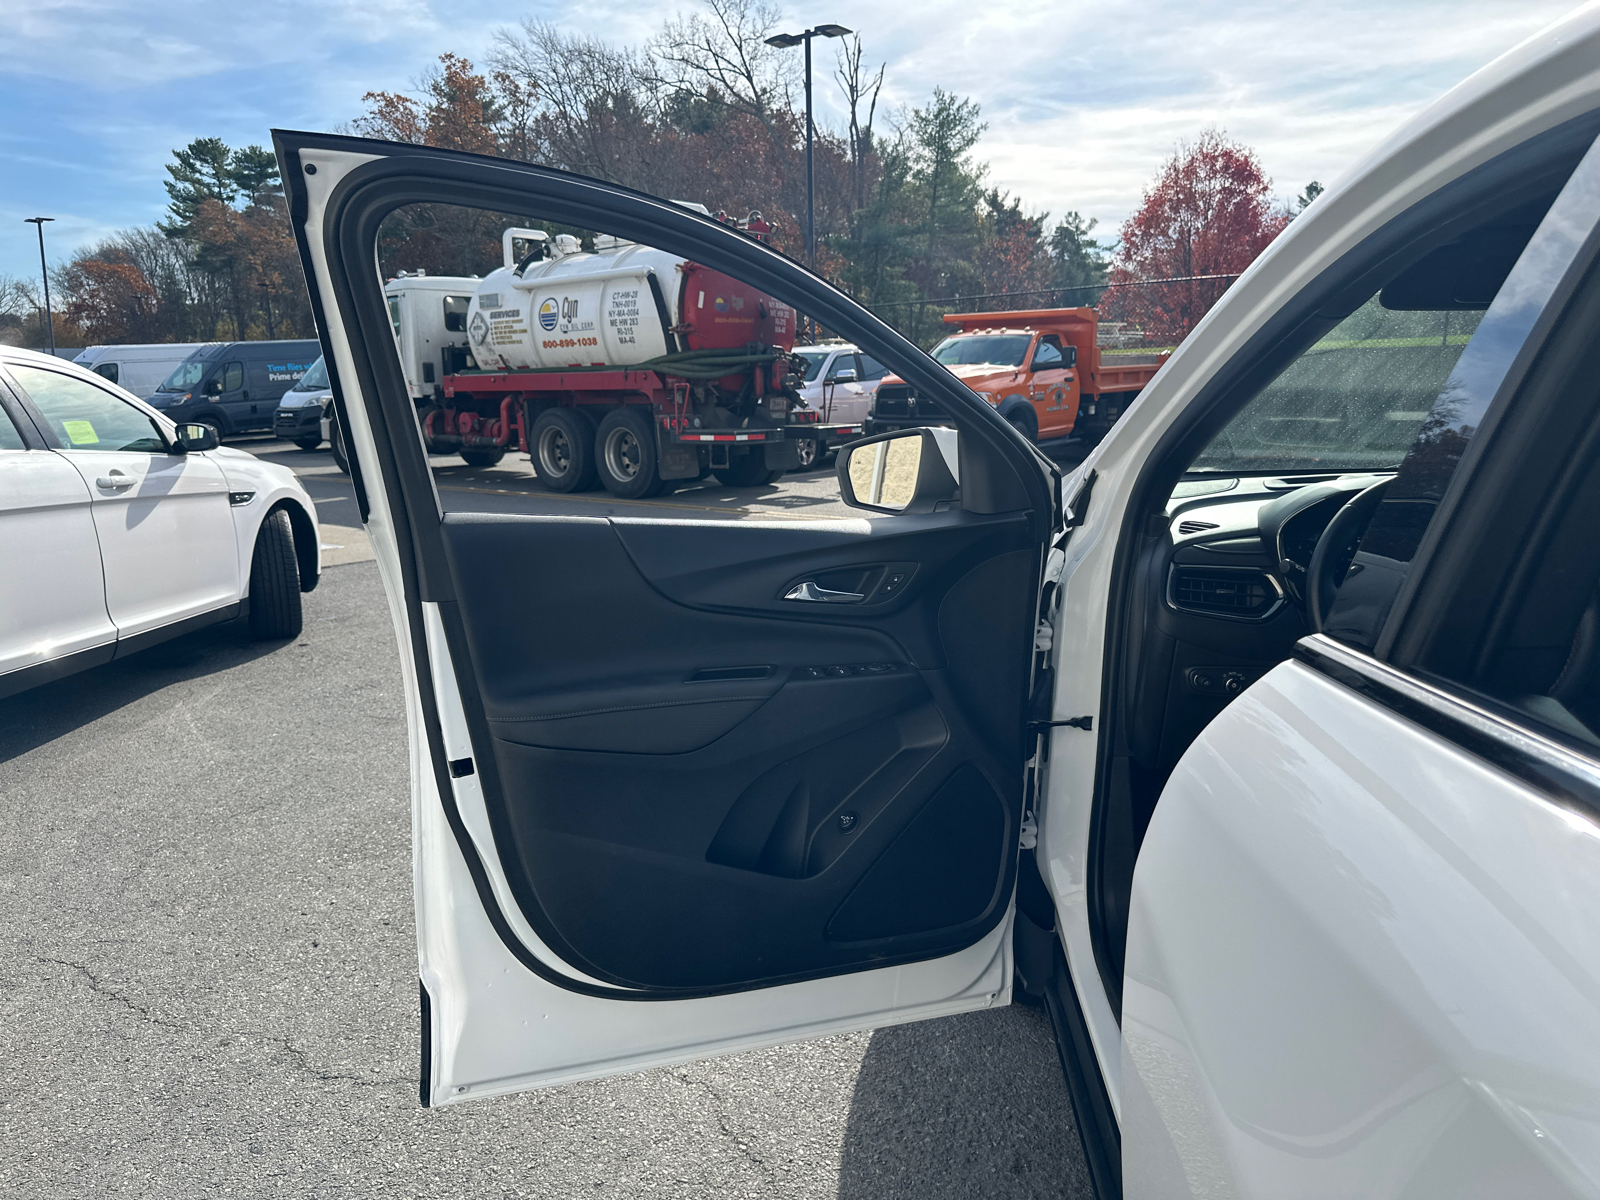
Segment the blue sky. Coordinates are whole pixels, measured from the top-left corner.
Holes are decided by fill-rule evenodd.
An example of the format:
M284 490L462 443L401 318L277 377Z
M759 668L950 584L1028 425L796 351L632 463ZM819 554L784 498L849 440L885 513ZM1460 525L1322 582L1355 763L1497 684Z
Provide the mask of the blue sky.
M886 107L920 104L936 85L978 99L990 128L978 149L995 183L1021 196L1032 211L1079 209L1113 233L1176 142L1214 124L1256 148L1278 192L1288 197L1314 177L1327 184L1377 140L1456 82L1571 8L1567 0L1277 3L1158 0L1137 4L1050 0L1014 0L1005 6L894 0L783 6L795 26L833 20L862 31L870 59L888 62ZM643 42L675 8L669 3L619 23L617 6L589 1L477 7L423 0L295 0L247 5L221 0L22 0L0 8L0 113L0 272L33 277L39 267L32 215L56 216L47 234L52 262L114 230L154 222L165 208L163 165L173 149L201 136L265 145L272 126L326 129L350 120L368 90L404 90L439 53L450 50L481 61L496 29L528 16L617 41ZM819 121L836 123L838 93L818 63Z

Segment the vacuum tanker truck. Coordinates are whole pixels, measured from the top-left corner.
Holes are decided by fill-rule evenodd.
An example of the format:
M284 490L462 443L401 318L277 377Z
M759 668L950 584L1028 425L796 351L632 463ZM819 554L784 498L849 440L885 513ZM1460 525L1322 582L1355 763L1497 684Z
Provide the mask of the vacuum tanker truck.
M649 246L598 235L587 251L576 237L512 227L502 235L502 266L481 278L402 274L385 284L401 358L430 453L460 453L470 464L493 464L510 449L527 452L541 481L560 493L602 486L622 498L645 498L710 473L732 487L764 484L796 465L794 432L826 436L856 432L826 426L800 395L792 361L797 315L791 307L725 274Z

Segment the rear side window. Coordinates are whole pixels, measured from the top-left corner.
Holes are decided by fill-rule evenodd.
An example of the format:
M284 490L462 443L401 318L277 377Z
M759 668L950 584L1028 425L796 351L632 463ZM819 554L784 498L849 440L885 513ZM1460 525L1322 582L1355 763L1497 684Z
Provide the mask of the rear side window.
M864 382L874 382L883 378L888 372L886 368L870 356L864 353L858 356L861 367L860 379Z
M4 410L0 408L0 450L24 450L26 445L10 417Z
M156 422L127 402L81 379L36 367L12 363L11 372L55 434L63 449L86 451L138 451L160 453L167 448Z

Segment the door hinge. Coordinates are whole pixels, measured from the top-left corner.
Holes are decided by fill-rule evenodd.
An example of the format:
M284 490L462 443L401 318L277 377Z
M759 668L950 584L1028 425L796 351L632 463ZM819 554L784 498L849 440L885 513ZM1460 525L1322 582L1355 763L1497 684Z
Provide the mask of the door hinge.
M1034 815L1031 811L1024 814L1020 830L1019 847L1024 850L1034 849L1037 845L1037 825Z
M1063 720L1033 721L1029 722L1029 730L1036 733L1055 727L1068 727L1080 729L1086 731L1092 731L1093 723L1092 714Z

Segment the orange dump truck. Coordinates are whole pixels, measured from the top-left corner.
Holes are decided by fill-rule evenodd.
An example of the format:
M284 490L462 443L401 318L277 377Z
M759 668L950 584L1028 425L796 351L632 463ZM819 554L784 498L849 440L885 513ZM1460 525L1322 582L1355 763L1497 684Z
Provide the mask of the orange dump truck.
M943 321L958 328L935 347L931 355L992 404L1031 441L1043 441L1075 435L1087 441L1098 441L1165 361L1167 354L1102 354L1097 342L1098 316L1093 307L946 315ZM916 396L913 386L891 375L880 383L866 433L880 433L903 427L948 424L948 418L932 400Z

